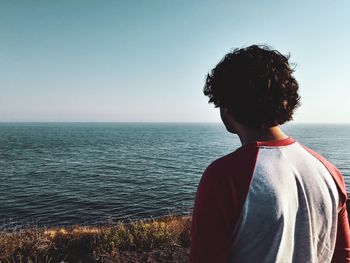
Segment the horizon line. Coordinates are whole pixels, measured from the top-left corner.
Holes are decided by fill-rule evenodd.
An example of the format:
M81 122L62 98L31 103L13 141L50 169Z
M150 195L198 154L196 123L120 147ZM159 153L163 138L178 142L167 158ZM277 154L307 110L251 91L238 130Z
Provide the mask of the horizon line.
M160 123L169 124L173 123L176 124L222 124L222 122L220 121L206 121L208 122L202 121L1 121L0 119L0 124L8 124L6 123L12 124L10 123L17 124L31 124L50 123L54 124L55 123L59 124L68 123L77 124L82 123L80 124L87 123L85 124L92 123L111 124L115 123L116 124L118 123L123 124L121 123L129 124L127 123L134 124L139 124L143 123L147 124L162 124ZM331 124L336 125L342 124L343 125L350 125L350 122L304 122L295 121L291 122L288 122L280 125L297 124L312 124L327 125Z

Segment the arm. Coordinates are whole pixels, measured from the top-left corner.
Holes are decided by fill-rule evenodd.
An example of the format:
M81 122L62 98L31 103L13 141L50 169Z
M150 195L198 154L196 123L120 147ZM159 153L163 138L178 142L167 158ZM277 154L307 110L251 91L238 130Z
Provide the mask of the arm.
M342 207L338 214L337 236L336 241L335 248L332 260L333 263L349 263L350 261L350 233L348 217L346 202Z
M230 189L230 183L224 181L224 176L215 176L214 172L209 167L204 173L199 184L196 196L194 209L192 218L191 233L190 263L195 263L214 262L219 263L224 262L228 262L228 255L232 239L233 229L232 214L234 199L232 196Z

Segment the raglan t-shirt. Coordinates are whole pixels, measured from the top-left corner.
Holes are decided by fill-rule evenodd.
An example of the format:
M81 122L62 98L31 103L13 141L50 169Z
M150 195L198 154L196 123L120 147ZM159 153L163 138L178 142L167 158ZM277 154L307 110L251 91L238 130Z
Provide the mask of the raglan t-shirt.
M287 139L275 141L250 143L242 146L235 151L211 163L205 171L200 181L196 196L192 219L191 232L190 262L207 262L270 263L277 262L281 263L350 262L350 235L346 203L347 198L345 186L342 175L331 163L317 153L288 137Z

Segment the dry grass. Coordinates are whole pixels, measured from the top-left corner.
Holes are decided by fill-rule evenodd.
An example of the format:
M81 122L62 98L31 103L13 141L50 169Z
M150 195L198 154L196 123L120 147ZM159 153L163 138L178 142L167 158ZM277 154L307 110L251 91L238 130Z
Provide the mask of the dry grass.
M190 217L176 217L172 216L155 220L145 220L126 223L118 223L114 225L100 226L74 226L63 228L38 228L34 227L4 232L0 232L0 262L79 262L186 262L188 255L189 239Z
M145 263L164 262L187 262L189 251L189 235L191 219L189 216L171 216L152 220L144 220L127 223L110 224L105 226L74 226L62 228L48 228L28 227L20 229L16 228L9 231L0 232L0 263L29 262L37 263L42 262L47 263L66 262L64 263L85 262L124 262L136 263L139 262ZM350 215L350 202L348 202L348 212Z

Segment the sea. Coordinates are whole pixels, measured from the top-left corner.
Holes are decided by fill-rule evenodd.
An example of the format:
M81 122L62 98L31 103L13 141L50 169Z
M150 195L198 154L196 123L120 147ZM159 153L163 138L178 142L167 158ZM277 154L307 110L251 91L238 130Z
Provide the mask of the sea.
M229 153L241 146L238 136L226 131L222 123L0 123L0 230L26 225L47 226L58 226L80 224L107 224L120 221L155 218L170 215L185 215L191 213L198 184L203 171L213 160ZM294 123L283 125L282 129L290 136L321 154L338 167L344 177L348 192L350 188L350 124L303 124Z

